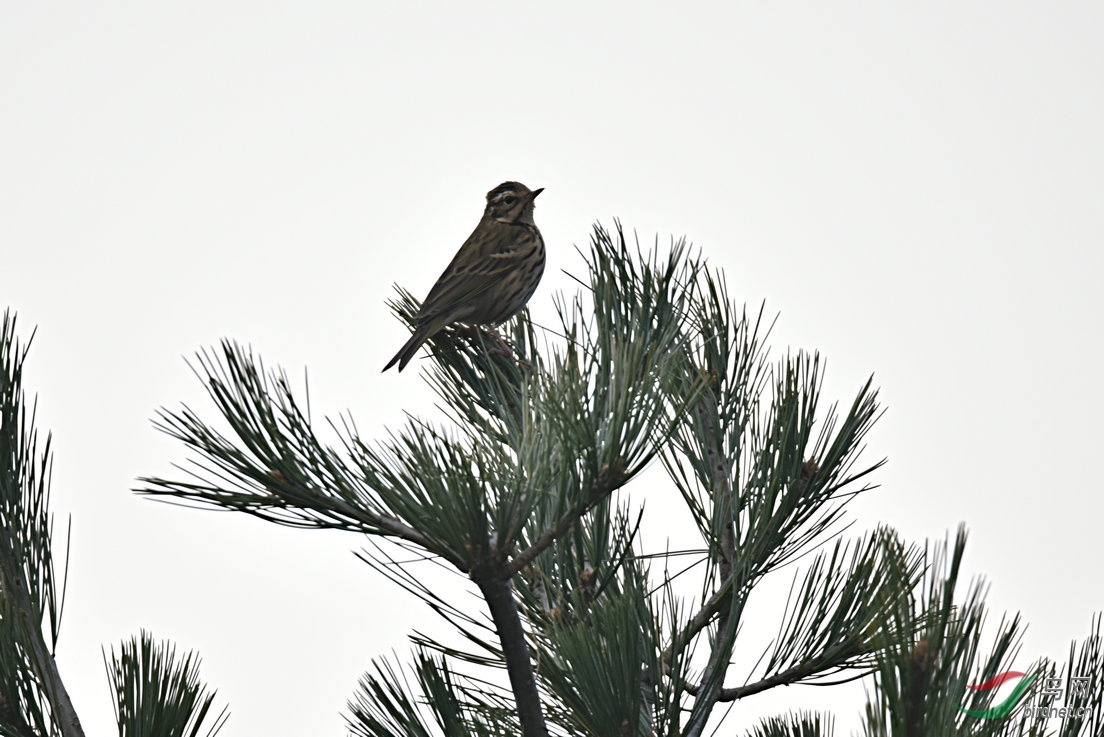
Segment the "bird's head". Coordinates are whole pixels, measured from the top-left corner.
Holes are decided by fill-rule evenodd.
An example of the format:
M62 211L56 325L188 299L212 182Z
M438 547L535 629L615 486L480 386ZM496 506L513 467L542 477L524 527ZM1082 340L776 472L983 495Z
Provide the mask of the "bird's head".
M529 190L525 185L516 182L505 182L492 189L487 195L487 203L484 217L510 224L519 222L533 225L534 200L544 189Z

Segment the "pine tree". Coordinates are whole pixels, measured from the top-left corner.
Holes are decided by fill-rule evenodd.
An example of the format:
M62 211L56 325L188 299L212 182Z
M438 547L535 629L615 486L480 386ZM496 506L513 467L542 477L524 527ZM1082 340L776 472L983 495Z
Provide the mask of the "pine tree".
M961 610L950 604L958 565L929 587L919 604L912 593L936 567L922 549L904 544L888 526L848 541L842 537L845 505L865 489L881 461L863 463L859 452L880 411L872 381L861 386L846 411L821 403L822 363L819 356L799 353L768 360L762 310L750 316L730 299L723 279L682 241L663 253L630 247L619 224L613 231L595 227L578 294L557 300L559 324L543 342L525 315L511 324L515 361L479 331L452 328L434 337L428 379L445 413L436 423L416 417L383 441L363 440L350 417L333 422L339 447L324 443L283 371L265 371L259 359L233 342L200 356L197 369L228 428L222 432L189 410L161 413L160 427L194 451L201 470L190 480L145 479L145 491L233 509L283 524L342 529L388 542L367 549L364 560L431 606L456 628L467 648L416 636L410 669L417 685L408 684L401 665L379 660L350 706L349 729L359 735L703 735L722 705L778 686L848 680L875 672L879 687L869 709L869 734L974 734L973 718L957 709L979 656L981 598L974 589ZM794 583L785 620L759 668L740 686L726 685L748 596L757 583L804 556L811 556ZM645 550L638 537L647 508L634 512L626 489L657 459L666 471L669 491L682 499L702 544L694 551ZM414 562L430 556L478 588L490 620L438 596L421 582ZM756 734L829 734L829 718L803 715L765 723ZM985 667L990 670L1009 654L1020 625L1007 623ZM694 570L700 587L692 598L676 593L675 578ZM392 308L407 321L417 309L412 296L402 291ZM931 685L936 665L948 679ZM956 565L965 536L955 546Z
M367 737L410 735L703 735L721 722L728 704L783 685L836 683L870 676L864 735L1043 735L1057 723L1062 736L1100 734L1104 670L1099 617L1063 673L1086 685L1070 704L1092 707L1088 716L1057 721L1024 708L1061 669L1040 659L1010 713L977 717L993 704L968 688L1009 670L1023 629L1018 617L1001 622L991 648L982 643L984 587L979 581L957 596L965 530L944 546L907 545L889 526L847 537L846 505L871 486L882 461L865 461L860 452L881 411L871 380L843 408L821 401L823 362L815 353L768 357L763 309L749 314L728 295L723 277L682 241L665 250L631 247L619 226L594 229L578 294L557 300L558 327L540 332L524 314L507 325L515 357L504 355L484 330L447 329L433 338L425 375L444 412L435 420L413 417L383 440L362 439L351 416L315 423L307 394L298 396L286 374L231 340L200 354L194 367L221 417L210 422L189 408L161 411L156 425L188 447L195 464L185 479L143 478L141 491L247 513L282 525L350 531L367 543L361 559L435 610L458 634L451 639L414 635L409 663L380 658L363 677L346 716L352 734ZM41 626L14 629L12 622L55 623L52 593L21 601L11 570L32 570L39 581L50 554L25 552L7 519L36 520L35 545L50 542L44 501L24 492L43 477L28 470L34 448L19 447L4 479L6 536L17 542L2 551L0 662L6 675L0 703L0 734L65 734L66 699L26 638ZM180 661L144 636L108 664L123 716L158 711L197 728L210 706L190 656ZM762 659L749 670L733 671L749 596L768 576L793 578L784 616ZM633 493L647 467L664 475L661 487L682 505L699 545L673 551L647 531L663 525ZM740 733L755 737L832 735L832 715L805 711L772 718ZM479 609L441 595L420 574L427 563L443 567L479 592ZM405 320L417 309L410 295L401 291L392 308ZM5 383L3 436L17 439ZM190 686L184 700L179 689L136 688L167 679ZM5 366L9 368L13 333L5 322ZM196 733L122 730L120 734ZM127 694L152 694L138 705Z

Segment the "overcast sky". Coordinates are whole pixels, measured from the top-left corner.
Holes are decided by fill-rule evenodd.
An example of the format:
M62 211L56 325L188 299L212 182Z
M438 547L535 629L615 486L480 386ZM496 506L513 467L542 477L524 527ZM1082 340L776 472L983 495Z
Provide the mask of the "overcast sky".
M735 298L779 316L772 351L817 350L828 360L824 398L848 402L872 373L888 411L870 435L866 459L889 458L874 491L854 502L855 533L885 522L913 541L943 537L963 521L971 532L966 571L988 578L994 617L1019 610L1030 625L1018 666L1044 655L1061 661L1104 603L1100 571L1102 356L1101 244L1104 238L1104 6L1098 3L729 3L635 4L630 11L586 3L379 3L375 2L5 3L0 11L0 306L16 309L24 337L38 326L27 374L41 429L54 433L53 511L74 530L59 665L89 735L115 729L100 650L145 628L203 656L203 674L233 713L224 735L343 734L343 707L372 657L396 650L405 660L410 627L442 630L429 613L353 558L362 541L349 535L289 530L234 514L185 510L134 496L138 475L169 475L184 449L150 428L155 408L187 402L213 419L202 388L182 358L227 336L298 376L307 368L316 415L351 411L368 439L402 423L404 411L434 417L433 398L415 363L403 375L378 371L407 336L383 304L396 282L423 296L479 218L486 191L505 179L545 188L535 214L550 251L547 277L531 303L536 321L553 322L552 294L577 272L592 223L617 217L646 242L684 235L723 271ZM841 700L824 689L799 688L739 705L729 729L787 708L832 706L846 735L858 721L862 689ZM657 474L647 502L659 511L671 496Z

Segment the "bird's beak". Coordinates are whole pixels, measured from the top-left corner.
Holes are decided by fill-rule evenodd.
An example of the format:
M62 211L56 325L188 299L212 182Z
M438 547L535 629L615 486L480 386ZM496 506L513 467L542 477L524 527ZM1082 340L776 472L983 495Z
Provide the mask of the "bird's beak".
M534 200L540 193L544 191L544 188L539 188L530 192L529 197L530 201Z

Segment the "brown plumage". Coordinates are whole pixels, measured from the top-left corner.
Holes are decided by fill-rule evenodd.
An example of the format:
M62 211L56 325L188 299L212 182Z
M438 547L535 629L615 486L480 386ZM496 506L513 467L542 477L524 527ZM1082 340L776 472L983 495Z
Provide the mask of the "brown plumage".
M517 182L504 182L489 192L483 217L428 294L413 321L414 334L384 368L384 372L397 363L401 372L423 343L442 328L454 323L496 326L521 311L535 292L544 271L545 249L543 239L533 220L534 200L544 189L531 190Z

